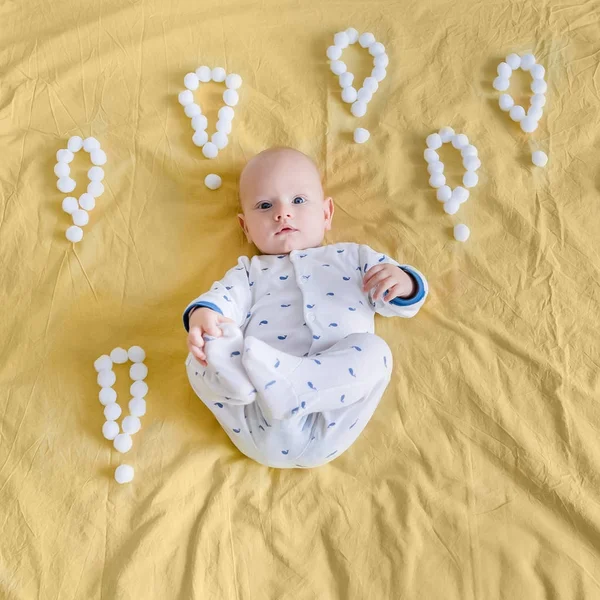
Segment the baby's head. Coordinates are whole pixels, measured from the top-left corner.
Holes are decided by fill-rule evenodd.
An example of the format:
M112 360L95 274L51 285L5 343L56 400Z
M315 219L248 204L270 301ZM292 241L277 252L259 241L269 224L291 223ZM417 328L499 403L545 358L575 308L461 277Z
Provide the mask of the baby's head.
M263 254L286 254L293 250L299 250L320 246L326 231L330 230L334 209L332 199L324 195L319 172L313 161L306 155L291 148L270 148L251 158L241 173L239 185L239 193L242 211L238 218L249 242L253 243Z

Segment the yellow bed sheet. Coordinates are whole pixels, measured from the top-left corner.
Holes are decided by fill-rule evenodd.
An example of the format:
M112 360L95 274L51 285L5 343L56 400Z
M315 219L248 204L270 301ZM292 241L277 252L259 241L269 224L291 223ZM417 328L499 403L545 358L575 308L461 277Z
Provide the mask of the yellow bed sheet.
M599 290L600 9L597 1L277 1L273 0L44 2L33 0L0 4L0 293L0 597L9 600L43 599L380 600L594 599L600 597ZM343 457L316 471L277 471L243 458L189 387L184 372L185 338L180 316L186 303L231 267L238 255L252 253L236 223L236 178L246 158L274 144L292 145L315 157L337 209L329 242L365 242L424 272L431 294L421 313L411 320L377 318L377 331L392 346L397 371L373 419L358 442ZM120 455L101 437L102 414L92 361L115 346L143 345L148 355L148 411L129 455ZM244 77L229 147L209 162L192 143L190 123L176 99L185 74L202 64L221 66ZM56 151L74 134L97 137L108 154L105 187L80 245L72 246L63 235L69 223L53 172ZM375 33L391 56L387 75L362 119L352 117L324 56L335 32L350 26ZM469 135L482 159L480 182L456 216L446 216L428 184L423 154L425 137L444 124ZM499 110L492 84L498 62L510 52L532 50L547 69L548 103L538 131L527 136ZM222 89L215 83L200 89L197 96L213 127ZM451 185L459 184L462 169L456 152L446 145L442 153ZM123 461L136 467L134 483L119 487L111 477ZM362 80L371 62L353 46L347 62ZM82 151L72 165L81 194L89 160ZM465 245L452 240L453 224L468 223L473 233ZM126 367L117 367L117 389L125 406L129 379ZM546 149L551 160L545 170L531 166L531 150ZM350 135L358 124L372 131L369 143L354 145ZM224 187L212 193L202 183L211 171L223 175ZM515 76L512 89L519 99L529 87L525 76Z

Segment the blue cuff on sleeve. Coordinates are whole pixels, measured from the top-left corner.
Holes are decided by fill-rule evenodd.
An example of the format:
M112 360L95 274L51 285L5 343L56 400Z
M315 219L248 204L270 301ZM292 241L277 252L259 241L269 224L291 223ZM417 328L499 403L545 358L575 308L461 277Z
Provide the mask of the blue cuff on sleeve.
M214 304L209 302L198 302L188 307L184 313L183 318L183 323L185 328L189 333L189 317L192 310L196 308L203 307L209 308L223 315L223 314L220 308Z
M410 276L411 276L417 287L415 292L411 298L401 298L397 297L390 301L390 304L397 306L409 306L417 303L423 299L425 292L424 284L421 278L417 273L406 267L400 266L400 268Z

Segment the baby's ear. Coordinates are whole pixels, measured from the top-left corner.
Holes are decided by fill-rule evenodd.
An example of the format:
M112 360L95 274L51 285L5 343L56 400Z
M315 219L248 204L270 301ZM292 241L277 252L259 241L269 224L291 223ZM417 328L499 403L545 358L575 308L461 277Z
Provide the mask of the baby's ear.
M245 217L243 213L240 213L236 216L238 217L238 221L249 243L252 243L252 241L247 228L246 225Z
M331 230L332 224L332 220L334 212L334 206L332 198L330 197L325 199L324 204L325 226L325 230Z

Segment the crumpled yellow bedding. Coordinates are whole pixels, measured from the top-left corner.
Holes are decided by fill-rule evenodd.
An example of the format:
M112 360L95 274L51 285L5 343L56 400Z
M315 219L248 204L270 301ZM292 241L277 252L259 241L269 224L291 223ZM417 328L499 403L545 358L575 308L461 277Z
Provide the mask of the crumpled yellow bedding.
M0 597L7 600L54 599L416 600L591 599L600 598L600 325L599 189L600 185L600 6L597 1L485 2L226 0L8 2L0 4L0 294ZM423 272L431 285L428 300L415 319L376 319L377 331L392 347L396 372L367 430L347 453L320 470L270 470L243 457L188 385L184 367L186 352L181 316L184 307L244 255L252 254L237 223L236 177L251 155L275 144L293 146L315 157L337 209L327 242L363 242ZM120 455L100 433L104 419L92 361L116 347L138 344L147 351L148 410L130 453ZM203 64L221 66L244 77L229 145L210 162L193 143L191 125L177 99L185 74ZM71 135L96 136L107 154L105 188L78 245L64 239L71 218L63 212L53 170L56 153ZM388 71L363 118L353 117L324 55L336 32L351 26L374 33L390 55ZM423 155L425 137L446 124L469 136L482 161L479 183L455 216L446 215L430 187ZM491 86L498 64L508 53L529 51L547 68L548 100L539 129L527 135L498 108L498 94ZM223 86L211 82L195 92L213 132ZM356 44L343 55L358 81L370 72L372 58ZM446 145L441 152L450 185L459 185L463 170L457 151ZM71 165L79 196L85 189L89 156L80 151ZM116 366L118 399L126 409L130 381L127 367ZM135 467L135 480L124 486L114 482L114 469L125 462ZM518 101L527 100L528 77L517 72L510 90ZM472 237L463 245L452 238L455 223L468 224ZM202 183L209 172L223 176L223 188L211 192ZM354 144L351 133L359 125L372 132L367 144ZM530 164L535 148L549 153L546 169Z

